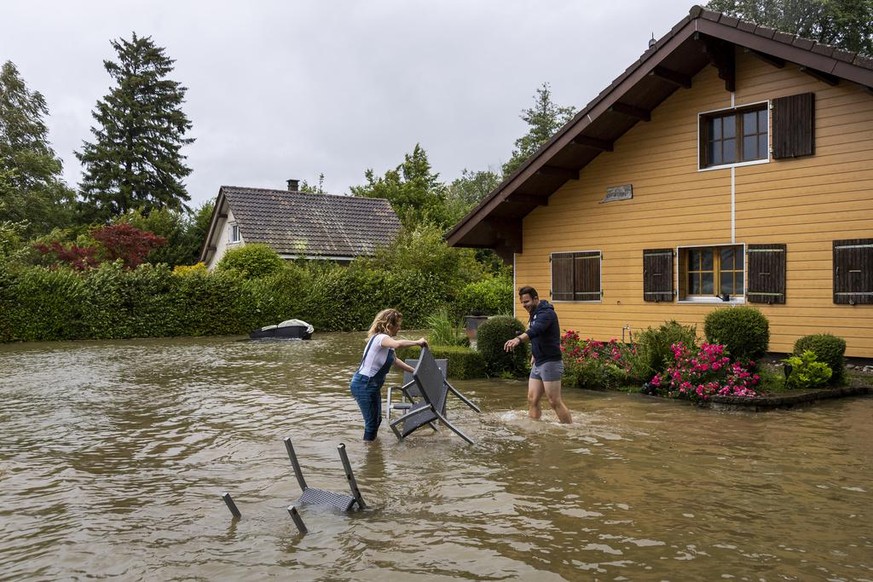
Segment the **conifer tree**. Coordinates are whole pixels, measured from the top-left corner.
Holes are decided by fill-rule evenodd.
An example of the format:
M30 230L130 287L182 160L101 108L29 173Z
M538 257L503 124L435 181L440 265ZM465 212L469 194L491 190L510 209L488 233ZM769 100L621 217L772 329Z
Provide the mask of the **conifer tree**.
M117 85L97 105L92 115L99 125L91 128L94 142L84 142L82 150L76 154L83 166L83 179L80 185L83 216L90 221L105 222L138 208L146 214L153 209L189 210L185 203L191 199L182 180L191 173L181 152L182 147L195 141L184 136L193 126L181 108L187 88L166 77L172 72L174 61L166 56L163 48L156 46L150 37L140 37L133 33L131 40L121 39L110 42L117 53L118 62L104 60L104 67Z
M544 144L566 123L575 115L575 107L560 107L551 100L551 91L548 83L544 83L541 87L537 89L534 106L522 111L521 117L529 126L529 132L515 141L515 148L509 161L504 164L503 169L504 177L509 175L517 169L534 153Z

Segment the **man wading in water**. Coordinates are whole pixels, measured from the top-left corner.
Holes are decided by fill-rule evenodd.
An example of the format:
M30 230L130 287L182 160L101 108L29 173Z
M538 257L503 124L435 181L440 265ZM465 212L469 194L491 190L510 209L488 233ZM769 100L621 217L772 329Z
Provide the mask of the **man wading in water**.
M519 297L523 307L530 315L528 329L517 337L509 340L504 345L505 351L512 351L524 341L530 341L532 352L532 368L529 379L528 392L529 417L538 420L541 416L540 399L545 394L560 423L572 423L571 415L561 398L561 381L563 370L562 353L560 347L560 329L557 316L552 305L544 300L540 300L534 288L527 286L519 288Z

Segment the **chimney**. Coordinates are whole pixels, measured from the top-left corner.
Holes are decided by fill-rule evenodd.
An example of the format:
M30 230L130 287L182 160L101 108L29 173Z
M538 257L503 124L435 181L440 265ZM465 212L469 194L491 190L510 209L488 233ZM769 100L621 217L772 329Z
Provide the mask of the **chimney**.
M299 180L295 179L288 179L287 182L286 180L287 184L288 191L293 192L295 192L299 191Z

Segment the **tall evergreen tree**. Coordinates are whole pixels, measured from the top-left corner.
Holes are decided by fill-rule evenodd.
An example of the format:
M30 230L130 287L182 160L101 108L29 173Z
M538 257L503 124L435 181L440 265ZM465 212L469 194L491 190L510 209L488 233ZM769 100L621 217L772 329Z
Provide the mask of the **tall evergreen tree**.
M83 179L80 185L83 214L88 220L106 222L133 209L140 209L147 214L153 209L189 210L185 203L191 199L182 180L192 172L184 163L186 157L181 154L181 148L195 140L184 136L193 126L181 108L187 88L167 77L173 69L174 60L167 57L163 48L157 47L150 37L138 37L134 32L130 41L123 39L110 42L118 55L118 62L104 61L104 67L117 84L104 99L98 102L93 116L100 126L91 128L94 143L84 142L82 151L75 153L83 165Z
M12 62L7 61L0 69L0 222L20 223L23 236L29 238L45 234L57 227L67 226L71 218L74 193L61 179L62 161L56 155L48 141L48 130L44 119L49 113L45 99L40 92L29 90Z
M575 108L558 106L552 101L550 88L548 83L544 83L537 91L533 107L523 110L520 117L529 125L529 132L515 141L515 148L510 159L503 165L503 176L508 176L521 166L523 162L540 148L544 144L566 123L575 115Z
M707 5L708 9L725 13L779 30L815 40L851 51L873 55L873 0L711 0Z

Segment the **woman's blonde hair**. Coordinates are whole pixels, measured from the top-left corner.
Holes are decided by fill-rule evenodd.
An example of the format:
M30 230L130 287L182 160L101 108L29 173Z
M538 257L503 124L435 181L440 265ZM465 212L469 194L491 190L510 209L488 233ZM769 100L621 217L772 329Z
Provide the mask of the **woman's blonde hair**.
M381 310L378 314L377 314L368 331L368 337L371 337L380 333L388 333L388 327L399 327L403 315L397 310L392 308Z

